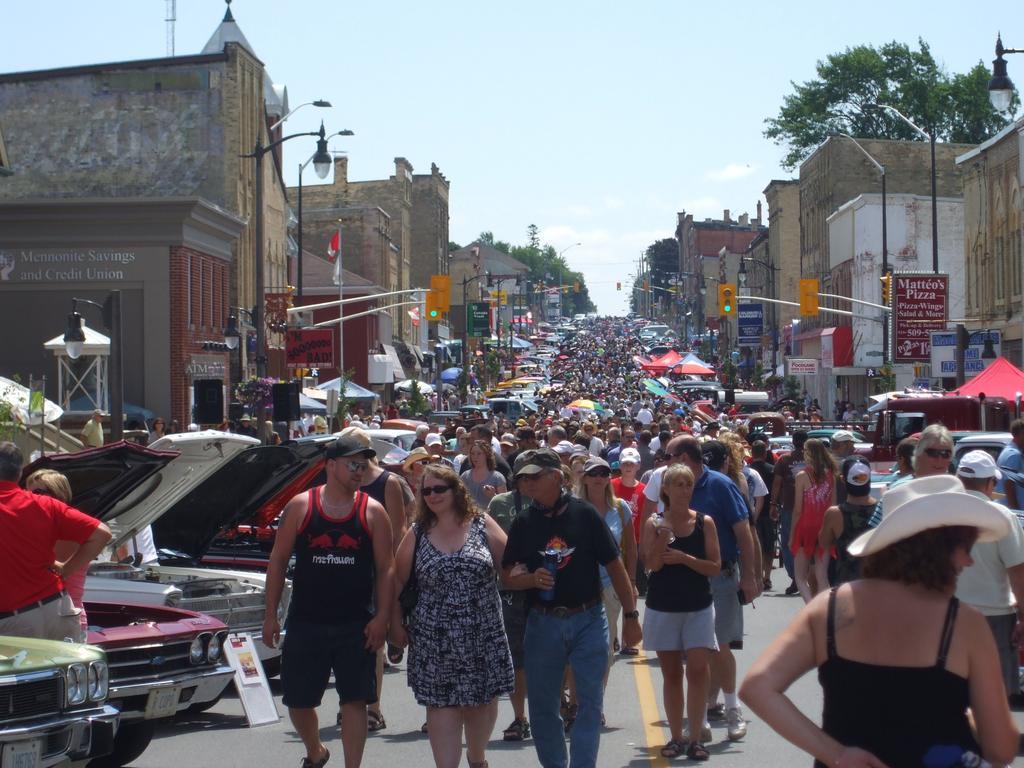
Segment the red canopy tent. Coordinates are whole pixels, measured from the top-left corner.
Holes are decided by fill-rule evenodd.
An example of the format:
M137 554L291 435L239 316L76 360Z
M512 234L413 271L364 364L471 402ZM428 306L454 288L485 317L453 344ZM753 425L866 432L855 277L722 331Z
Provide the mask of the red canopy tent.
M692 375L701 376L714 375L715 371L711 368L695 362L687 362L684 359L671 368L671 372L682 375Z
M964 396L976 396L983 392L986 396L996 396L1003 397L1012 402L1017 392L1024 392L1024 373L1002 356L990 364L980 373L952 393Z
M674 350L670 350L662 356L650 360L641 366L644 370L657 375L663 374L682 360L682 356Z

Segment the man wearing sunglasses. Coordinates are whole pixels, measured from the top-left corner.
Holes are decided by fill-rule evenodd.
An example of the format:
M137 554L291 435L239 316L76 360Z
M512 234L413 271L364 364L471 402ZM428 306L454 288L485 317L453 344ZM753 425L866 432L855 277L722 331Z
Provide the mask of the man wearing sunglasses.
M604 564L624 611L623 643L636 646L643 639L633 589L612 534L592 505L563 491L561 461L555 451L541 449L522 454L516 476L520 490L534 501L511 525L502 564L506 586L511 589L529 590L524 660L529 697L529 714L539 763L546 768L565 768L568 764L563 723L559 711L564 667L571 666L576 684L578 712L569 735L573 768L595 767L599 748L604 676L608 661L608 624L601 598L599 566Z
M290 718L306 749L303 768L321 768L331 756L320 738L317 710L332 670L342 706L342 739L346 765L360 765L367 734L367 705L377 701L376 657L386 638L389 613L374 606L390 606L393 595L392 524L383 506L359 489L374 451L352 436L343 436L328 445L326 452L326 484L297 495L285 507L268 566L263 641L274 648L280 637L278 609L289 559L295 553L293 592L288 617L288 632L282 655L283 702L289 709Z

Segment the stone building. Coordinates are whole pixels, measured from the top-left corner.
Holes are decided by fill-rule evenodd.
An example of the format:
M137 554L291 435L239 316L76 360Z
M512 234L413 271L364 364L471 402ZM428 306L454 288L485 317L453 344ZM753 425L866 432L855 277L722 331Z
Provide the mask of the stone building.
M799 182L795 180L772 180L763 192L768 205L768 235L766 261L772 268L776 298L788 301L796 301L798 296L798 285L800 277L800 231ZM792 321L800 316L798 308L785 305L776 305L775 315L780 332L791 325ZM785 340L779 339L784 350Z
M1024 365L1021 336L1024 307L1022 303L1022 230L1024 226L1024 200L1021 189L1024 182L1024 119L1019 119L979 146L959 156L955 161L964 178L964 255L966 266L966 324L972 330L1002 330L1003 354L1017 366Z
M220 296L203 319L179 323L181 308L172 300L168 316L155 317L150 310L168 302L150 302L149 286L124 315L125 327L141 334L147 353L147 366L126 366L126 392L151 409L186 423L190 418L191 392L189 371L223 370L225 390L230 393L230 370L239 366L223 351L203 350L203 343L222 337L230 306L252 307L256 303L253 228L237 223L255 221L255 162L240 156L281 136L281 129L269 130L288 110L286 89L275 85L228 11L201 54L0 75L0 112L4 117L5 147L13 174L0 185L0 210L9 220L23 204L36 206L35 231L0 229L0 249L20 260L27 250L53 255L116 247L136 254L137 271L176 270L168 279L187 295ZM288 274L287 208L278 151L264 157L265 283L268 294L285 294ZM67 271L68 277L14 282L4 288L36 293L41 303L59 305L65 315L71 297L111 285L115 278L91 280L89 271ZM51 373L39 362L7 345L0 353L0 370L21 375ZM269 333L270 371L282 373L283 334ZM175 266L175 254L147 250L187 247L195 253L189 264ZM26 333L26 350L53 334L52 329L29 329ZM121 232L97 230L100 221L112 228L125 219L132 222L130 243ZM0 314L11 325L14 299L4 301ZM219 359L219 366L193 365L197 356ZM107 269L133 282L131 270ZM96 212L96 221L81 220L82 211ZM140 217L152 217L151 237ZM37 273L25 261L25 275ZM149 377L166 382L151 387ZM185 200L191 213L181 210Z
M881 192L881 177L879 172L853 143L840 137L830 137L801 164L799 171L801 253L799 277L819 279L822 292L832 293L830 274L828 219L839 207L861 194ZM927 142L857 139L865 151L886 168L887 192L931 196L930 149ZM936 179L937 197L959 199L962 195L961 173L954 160L973 145L938 143L936 147ZM803 318L802 331L829 325L829 319L820 318ZM931 228L929 207L925 224L926 240L914 243L931 251ZM841 301L836 307L848 309Z
M429 288L431 274L447 274L448 214L449 182L433 164L430 174L415 175L411 164L403 157L394 158L395 174L384 180L353 181L349 179L347 157L335 158L333 179L331 183L303 187L303 241L316 253L324 252L340 220L342 235L342 254L347 268L389 291ZM396 341L420 359L427 344L424 322L415 330L405 306L390 310Z

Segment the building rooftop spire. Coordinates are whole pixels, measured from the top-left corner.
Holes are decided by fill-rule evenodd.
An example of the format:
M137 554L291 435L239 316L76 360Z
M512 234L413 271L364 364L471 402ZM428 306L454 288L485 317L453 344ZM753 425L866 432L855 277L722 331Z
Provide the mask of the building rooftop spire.
M255 56L255 51L242 32L233 16L230 5L232 0L225 0L227 7L222 21L204 47L200 53L206 54L223 52L226 43L235 43L243 47L250 53Z
M232 0L225 0L227 6L226 9L225 15L223 19L224 22L234 22L234 20L230 7Z

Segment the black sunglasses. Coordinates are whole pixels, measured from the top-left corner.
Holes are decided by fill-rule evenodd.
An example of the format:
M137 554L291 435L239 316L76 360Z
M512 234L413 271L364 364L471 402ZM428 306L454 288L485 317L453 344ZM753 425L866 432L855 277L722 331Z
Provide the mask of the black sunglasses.
M31 491L35 495L39 495L44 496L53 497L53 495L49 490L42 488L38 488Z
M422 497L427 497L433 494L442 494L451 489L451 486L445 485L439 485L430 487L424 486L421 490Z
M610 477L611 473L609 469L602 468L598 468L592 470L585 473L588 477L600 477L605 478Z
M938 458L949 459L952 455L952 449L925 448L923 452L932 458Z

